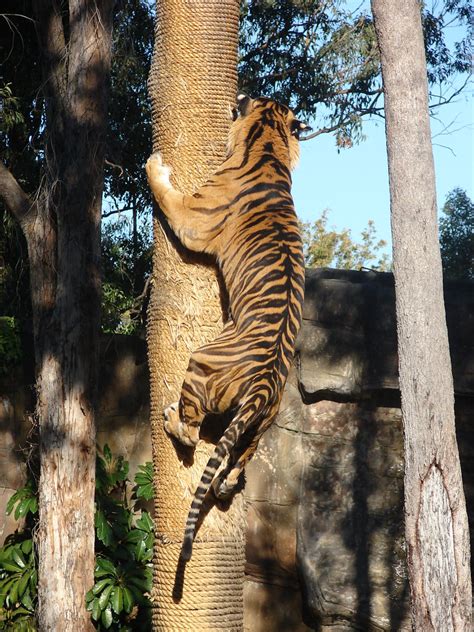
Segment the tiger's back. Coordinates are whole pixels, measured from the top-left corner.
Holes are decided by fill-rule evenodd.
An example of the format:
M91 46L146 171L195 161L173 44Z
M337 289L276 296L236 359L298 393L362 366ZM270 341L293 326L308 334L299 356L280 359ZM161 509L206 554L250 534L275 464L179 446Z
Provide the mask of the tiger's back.
M211 484L217 497L226 497L237 487L241 473L257 447L260 438L277 414L301 322L304 287L303 249L291 193L291 170L298 157L298 133L307 126L298 121L287 107L270 100L241 97L239 104L240 115L230 130L228 158L212 178L191 197L174 192L161 165L147 165L150 185L171 226L187 247L214 254L219 263L229 297L230 319L217 339L193 353L183 385L179 406L171 407L166 414L165 429L187 445L195 445L199 437L199 428L206 415L233 411L233 417L207 465L195 495L188 518L182 552L183 559L189 559L201 507ZM216 473L227 454L229 458L226 468L216 478Z

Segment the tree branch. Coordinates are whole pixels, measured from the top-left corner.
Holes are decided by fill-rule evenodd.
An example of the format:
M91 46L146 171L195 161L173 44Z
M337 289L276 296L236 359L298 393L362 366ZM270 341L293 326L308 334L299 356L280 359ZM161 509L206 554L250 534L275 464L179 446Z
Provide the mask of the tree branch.
M31 215L30 211L35 207L35 202L27 195L14 177L4 164L0 160L0 197L7 208L20 224L23 228L27 220L31 220Z

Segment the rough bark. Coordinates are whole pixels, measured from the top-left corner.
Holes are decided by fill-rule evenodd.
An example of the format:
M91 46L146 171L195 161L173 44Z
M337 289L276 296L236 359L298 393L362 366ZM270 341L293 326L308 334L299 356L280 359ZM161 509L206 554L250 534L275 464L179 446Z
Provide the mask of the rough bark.
M244 542L241 498L237 498L227 514L211 509L198 533L191 562L184 569L177 564L189 505L212 447L202 441L197 445L192 466L181 462L170 440L163 431L162 411L165 405L177 400L191 351L216 336L222 326L222 310L215 270L198 257L189 258L177 245L164 224L155 219L155 238L152 295L149 308L148 341L151 388L151 422L155 472L156 540L154 557L153 624L155 630L238 630L242 628L243 609ZM150 77L150 92L153 108L154 149L162 152L165 162L173 167L172 179L176 188L190 193L213 172L224 157L230 114L229 106L235 102L239 3L235 0L205 0L191 3L178 0L158 1L154 57Z
M400 383L405 440L405 514L408 568L411 590L413 627L421 631L471 631L471 585L469 565L469 536L454 420L453 384L443 299L443 282L437 230L435 179L428 110L426 66L419 3L415 0L371 0L381 57L385 99L386 126L392 218L393 261L395 281Z
M69 16L62 15L62 3L51 0L39 0L35 5L37 31L41 49L44 78L43 88L46 105L46 137L44 178L32 203L10 174L0 168L0 178L9 183L8 196L2 193L6 205L19 220L27 241L34 328L37 400L36 410L40 439L39 527L36 537L38 552L38 623L42 631L73 631L94 629L85 606L85 593L93 584L94 556L95 428L94 412L97 369L100 297L100 231L104 144L111 49L112 0L69 0ZM69 25L66 37L64 28L65 22Z

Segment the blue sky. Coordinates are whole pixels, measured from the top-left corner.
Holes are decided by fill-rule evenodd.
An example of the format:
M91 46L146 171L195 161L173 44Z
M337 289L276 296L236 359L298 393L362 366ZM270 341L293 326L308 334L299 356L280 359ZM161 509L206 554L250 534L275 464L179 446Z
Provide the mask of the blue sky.
M322 135L301 144L300 164L293 174L293 195L298 215L305 221L315 220L325 208L329 209L329 225L338 229L351 228L353 238L358 238L370 219L374 219L378 236L391 244L389 195L384 123L380 122L366 121L364 131L366 140L350 149L338 152L333 135ZM440 210L449 191L458 186L466 190L469 196L473 199L474 177L473 144L473 102L471 93L459 97L455 103L442 107L437 120L431 119L437 186L438 206ZM453 120L452 133L439 135L444 125L448 125Z
M343 149L338 153L333 135L322 135L301 144L301 155L300 164L293 176L293 195L298 215L305 221L312 221L318 218L324 209L329 209L328 224L338 229L349 228L355 241L359 238L369 219L374 220L378 237L388 241L387 253L391 253L390 215L389 194L384 122L367 120L364 124L365 141L349 149ZM473 149L474 143L473 84L471 83L452 103L439 107L435 118L431 118L431 125L437 185L438 211L440 212L449 191L456 187L466 190L470 198L474 198L474 166ZM447 39L450 44L463 36L463 27L452 25L447 32ZM369 13L371 4L366 0L362 3L351 0L346 5L361 7ZM458 85L462 79L458 77L454 80Z

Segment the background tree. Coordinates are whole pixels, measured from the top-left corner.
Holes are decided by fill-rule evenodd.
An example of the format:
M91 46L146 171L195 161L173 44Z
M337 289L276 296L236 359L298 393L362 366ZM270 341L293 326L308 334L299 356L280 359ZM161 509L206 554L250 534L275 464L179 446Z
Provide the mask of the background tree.
M142 218L150 214L151 202L143 166L151 150L151 114L147 88L147 78L153 43L153 13L151 5L145 0L116 0L114 7L114 26L110 97L108 105L108 121L105 141L104 206L102 214L106 227L110 217L117 220L106 231L101 257L103 261L104 299L103 311L107 316L102 326L110 332L112 320L121 328L121 317L143 292L149 269L143 264L152 237L145 239L146 229ZM0 48L2 52L0 78L0 154L27 193L34 193L39 182L45 134L44 101L41 72L39 66L40 52L35 30L31 0L3 0L0 16ZM0 312L16 317L23 337L26 341L31 333L31 311L29 288L27 248L19 226L11 218L0 198ZM124 270L124 257L127 261L127 271L120 282L116 273L117 257L121 258L120 268Z
M405 532L414 629L425 632L447 630L468 632L471 628L472 597L469 561L469 533L455 428L453 383L443 298L443 282L437 230L435 181L428 108L428 95L420 7L418 0L371 0L381 55L384 88L393 244L393 267L395 282L400 384L405 441Z
M0 161L0 194L3 203L19 223L27 244L36 369L36 417L39 425L40 451L38 558L38 619L41 630L89 630L92 626L85 605L85 591L93 584L94 554L95 398L97 370L100 294L99 254L105 130L107 117L107 91L110 67L113 0L72 0L67 4L54 0L39 0L22 6L24 27L36 44L25 52L37 78L29 85L30 72L15 84L23 89L28 98L18 100L23 124L4 128L2 156L10 170ZM27 121L38 131L25 143ZM20 160L21 152L26 146L27 158ZM19 13L16 4L12 13Z
M474 204L465 191L459 188L455 188L448 195L442 210L444 215L440 219L440 241L443 270L448 278L474 280Z
M364 117L383 117L382 89L379 56L372 17L362 2L353 9L344 2L315 0L276 0L269 2L243 2L241 16L239 74L242 88L253 95L261 94L276 98L291 105L295 112L315 121L316 131L307 138L334 131L337 145L342 148L362 139L362 121ZM470 42L474 13L470 0L448 0L444 2L423 3L423 25L425 49L427 55L431 113L452 100L461 92L469 79L471 52ZM460 25L464 27L464 36L450 47L447 42L447 26ZM453 79L460 75L462 79L454 88Z
M369 220L367 227L361 232L361 239L359 243L353 240L350 229L343 229L339 232L334 228L328 228L328 212L327 208L314 223L302 223L302 230L306 267L334 267L344 269L354 269L369 268L386 272L389 268L388 254L381 252L387 245L386 241L377 239L374 221Z

